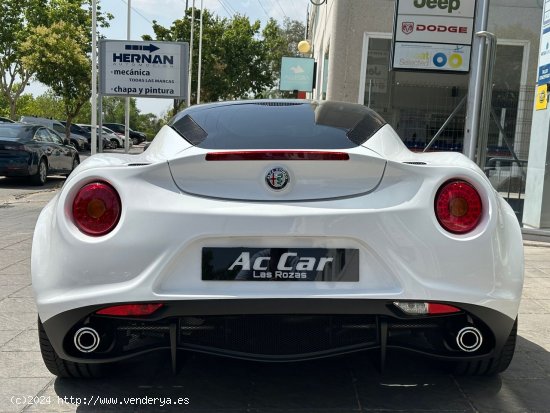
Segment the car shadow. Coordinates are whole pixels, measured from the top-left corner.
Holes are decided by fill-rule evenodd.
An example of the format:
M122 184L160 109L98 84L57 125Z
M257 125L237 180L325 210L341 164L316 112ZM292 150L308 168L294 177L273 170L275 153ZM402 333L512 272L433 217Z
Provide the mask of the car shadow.
M547 411L550 404L550 354L543 348L519 336L517 351L509 370L492 377L461 377L450 374L450 365L404 352L389 352L385 372L380 373L378 352L357 353L345 356L295 363L259 363L198 354L180 354L181 369L174 375L171 370L169 353L155 353L131 362L120 363L113 367L108 379L91 380L57 379L54 385L55 396L64 403L80 404L76 411L176 411L229 412L279 412L288 411L317 412L400 411L473 411L486 412Z
M46 184L42 186L33 185L28 177L0 177L0 188L12 189L33 190L38 191L46 189L53 189L62 186L66 178L62 176L48 176Z

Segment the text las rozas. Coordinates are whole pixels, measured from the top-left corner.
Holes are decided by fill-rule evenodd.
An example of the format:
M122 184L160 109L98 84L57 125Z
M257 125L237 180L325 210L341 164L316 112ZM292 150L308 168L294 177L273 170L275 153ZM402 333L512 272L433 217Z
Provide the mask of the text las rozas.
M115 93L131 94L138 95L164 95L168 94L175 95L174 89L168 88L160 88L138 87L129 87L117 86L112 89Z

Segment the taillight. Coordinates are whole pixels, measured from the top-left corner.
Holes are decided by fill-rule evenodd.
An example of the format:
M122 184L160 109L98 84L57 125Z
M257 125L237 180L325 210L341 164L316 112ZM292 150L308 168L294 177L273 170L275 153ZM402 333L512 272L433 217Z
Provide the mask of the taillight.
M105 308L97 311L96 314L100 315L119 316L145 316L150 315L159 309L164 305L160 303L150 303L148 304L130 304L118 305Z
M435 200L435 210L436 216L439 222L444 229L452 233L459 234L464 234L469 232L476 228L480 221L482 213L482 204L480 196L476 189L470 184L461 180L447 181L438 191Z
M458 312L462 311L458 308L447 304L438 303L426 302L417 302L405 301L403 302L397 301L393 304L405 313L409 315L428 315L449 314Z
M121 203L119 195L112 186L104 182L95 182L86 185L79 190L73 202L72 211L75 224L83 233L93 236L101 236L106 234L113 230L119 221L121 210Z
M208 161L291 161L295 160L318 161L342 161L349 160L349 154L344 152L320 151L294 150L269 150L265 151L241 151L219 152L211 152L206 155L205 160Z

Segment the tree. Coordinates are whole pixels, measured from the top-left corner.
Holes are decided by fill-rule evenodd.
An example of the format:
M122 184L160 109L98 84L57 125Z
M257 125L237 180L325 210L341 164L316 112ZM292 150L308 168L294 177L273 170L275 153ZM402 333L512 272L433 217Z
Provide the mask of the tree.
M37 10L40 2L27 0L3 0L0 6L0 72L2 72L0 79L0 91L5 101L9 107L9 117L15 121L17 101L23 92L33 73L24 66L19 48L20 43L27 36L29 27L36 23L37 19L36 14L31 10Z
M0 7L0 70L3 74L0 78L0 92L9 106L11 119L16 119L17 103L35 72L24 63L25 50L20 46L27 41L30 34L38 27L48 27L57 22L61 22L87 28L87 37L91 40L91 0L2 0ZM98 24L103 27L108 26L108 20L113 17L109 14L104 14L98 5ZM92 50L90 45L87 50Z
M220 18L204 8L203 15L203 39L201 85L201 100L206 102L227 99L247 98L258 94L262 91L273 86L274 77L271 72L268 45L261 37L259 21L251 22L247 16L234 15L231 19ZM186 18L175 20L170 28L166 28L154 22L153 29L155 33L156 40L171 41L184 41L189 42L191 21L191 9L187 9ZM197 73L198 67L199 19L201 10L196 10L195 15L193 59L193 74ZM191 102L196 102L196 75L191 82ZM151 36L143 36L143 40L152 40ZM175 107L176 112L180 107Z
M298 43L304 39L305 27L301 22L287 18L284 19L282 27L272 17L266 25L262 32L268 51L268 58L273 78L273 83L276 84L280 77L282 56L300 56L297 47ZM293 96L293 92L286 92L272 89L262 93L262 97L289 97Z
M49 27L39 26L31 30L29 37L21 46L24 56L22 60L26 67L36 73L36 78L41 82L51 87L54 93L63 98L65 116L67 124L66 129L67 139L70 135L70 126L73 119L91 96L90 86L91 80L91 62L86 52L89 46L87 34L83 29L70 23L59 22L53 24Z
M58 119L64 119L64 104L63 99L55 95L55 93L51 90L49 90L44 93L34 98L32 95L28 94L22 95L18 104L18 116L22 115Z

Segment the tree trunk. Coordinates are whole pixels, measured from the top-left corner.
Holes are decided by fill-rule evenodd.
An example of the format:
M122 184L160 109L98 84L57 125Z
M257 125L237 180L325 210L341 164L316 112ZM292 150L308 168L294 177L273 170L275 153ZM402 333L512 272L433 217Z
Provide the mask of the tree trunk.
M70 131L73 117L69 115L68 114L66 121L65 129L65 133L66 139L68 139L70 142Z
M11 98L9 99L10 109L10 119L16 121L17 121L16 116L16 100Z

